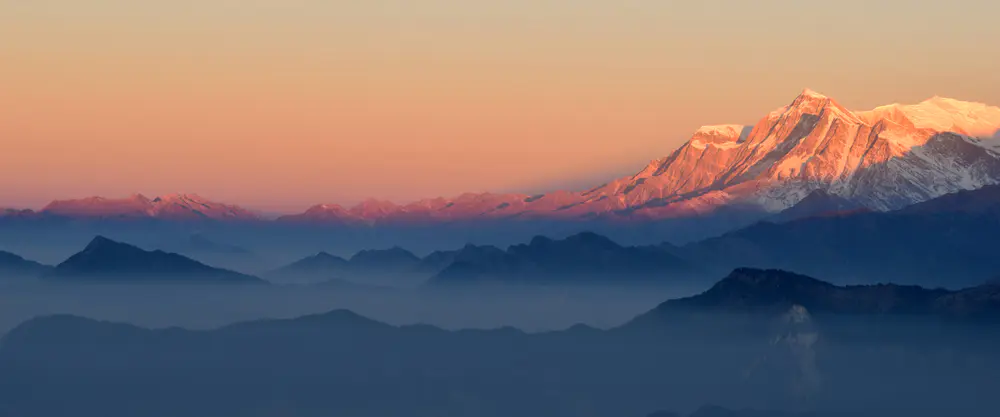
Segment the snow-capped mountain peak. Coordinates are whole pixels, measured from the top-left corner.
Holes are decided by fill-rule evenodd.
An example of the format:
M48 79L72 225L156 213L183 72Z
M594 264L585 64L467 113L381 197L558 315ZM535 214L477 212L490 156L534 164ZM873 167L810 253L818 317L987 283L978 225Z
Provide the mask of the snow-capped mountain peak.
M397 221L437 221L483 219L656 219L702 215L727 207L774 213L792 206L818 190L842 201L877 210L897 208L959 190L1000 183L1000 108L936 96L916 104L894 104L858 112L847 109L834 99L807 88L786 105L772 111L751 126L724 124L698 127L689 140L668 155L652 161L635 174L582 191L557 191L539 195L468 193L449 198L433 198L400 205L371 198L349 208L333 204L315 205L301 214L281 218L287 220L367 225ZM193 194L172 194L150 199L138 194L124 199L90 198L52 202L42 212L95 217L149 217L183 219L253 219L256 215L238 207L213 202Z
M909 105L895 104L878 107L874 110L858 113L863 119L872 124L876 123L880 119L888 119L901 124L909 124L919 129L929 129L940 132L953 132L977 138L993 138L1000 130L1000 107L991 106L981 103L968 102L942 97L934 97L916 104Z
M1000 163L988 143L963 137L977 133L995 134L1000 127L1000 108L939 98L908 106L893 105L866 112L853 112L825 95L806 88L789 104L769 113L752 127L733 125L706 126L698 129L689 141L665 158L653 162L636 175L615 181L587 193L588 202L604 201L605 208L657 216L672 216L679 212L699 212L734 203L756 205L770 213L790 207L815 190L822 190L873 209L890 209L964 188L972 188L1000 181Z
M892 105L861 112L853 112L828 96L806 88L787 105L776 109L751 126L729 124L704 126L696 130L690 140L667 156L654 160L635 174L580 192L560 191L536 196L467 194L455 198L426 200L401 207L372 201L351 209L352 216L382 218L423 213L431 218L509 217L528 218L542 217L581 218L602 217L652 219L705 214L726 206L755 207L768 213L784 210L817 190L870 209L885 210L932 198L950 192L1000 182L1000 148L991 140L974 139L992 137L1000 128L1000 108L938 97L913 105Z
M70 217L99 218L157 218L179 220L192 220L203 219L254 220L260 218L257 214L237 206L214 202L194 194L170 194L150 199L141 194L134 194L124 198L107 198L96 196L70 200L57 200L50 203L41 210L42 213Z
M707 146L711 146L723 149L728 149L736 147L744 140L749 133L749 128L742 125L711 125L707 126L703 126L696 131L690 141L690 146L699 149L703 149Z

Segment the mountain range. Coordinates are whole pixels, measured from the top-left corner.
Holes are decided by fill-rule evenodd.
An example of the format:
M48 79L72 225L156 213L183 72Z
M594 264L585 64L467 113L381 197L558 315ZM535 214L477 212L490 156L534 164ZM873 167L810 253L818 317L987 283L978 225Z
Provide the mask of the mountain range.
M206 264L239 271L255 273L266 268L261 256L247 248L216 239L200 232L195 232L189 235L175 237L171 234L146 241L138 240L143 248L179 254ZM126 240L131 240L126 233Z
M131 245L114 241L102 236L97 236L81 251L75 254L41 276L46 280L64 282L177 282L200 283L264 283L259 278L209 266L177 254L160 251L147 251Z
M995 346L1000 337L994 322L1000 311L995 287L950 291L895 286L843 287L784 271L743 269L735 271L705 292L686 299L670 300L620 327L602 330L577 325L563 331L531 333L510 329L448 331L426 325L390 326L342 309L290 319L269 319L238 323L211 330L150 329L65 315L45 316L28 320L5 335L0 343L0 409L21 416L246 415L279 409L300 416L344 415L485 416L534 415L555 417L589 415L645 415L655 409L694 409L705 403L726 403L765 409L803 408L828 411L837 415L990 416L995 407L988 393L1000 365ZM695 415L732 415L719 408Z
M528 242L504 248L488 245L466 245L458 250L433 251L413 266L397 271L414 273L434 285L481 283L624 283L649 282L678 283L689 277L702 278L742 267L781 268L844 283L867 284L885 282L953 288L977 285L1000 276L1000 257L995 256L992 243L1000 232L1000 185L992 185L973 190L956 192L896 210L883 212L860 209L819 189L796 205L771 218L722 235L678 246L667 243L651 246L625 246L597 234L585 232L558 239L536 236ZM334 266L317 268L326 277L337 276L351 270Z
M187 221L196 220L259 220L261 216L251 211L237 206L210 201L195 194L172 194L150 199L141 194L135 194L121 199L98 197L53 201L40 210L39 214L61 217L78 218L127 219L155 218L169 220ZM19 212L22 216L27 213Z
M270 281L280 283L313 283L336 279L365 284L412 287L427 284L436 287L476 284L669 284L704 282L704 278L740 267L780 268L843 283L869 284L883 282L953 288L977 285L1000 277L1000 257L995 256L992 243L1000 232L1000 184L957 192L892 211L882 212L846 207L843 199L818 190L796 205L764 221L711 238L685 244L625 245L593 232L576 233L560 239L536 236L525 243L506 246L467 244L455 250L438 250L421 258L401 247L361 250L348 259L322 252L263 274ZM11 254L0 253L0 273L7 276L105 275L116 275L117 267L137 276L162 275L168 270L181 275L205 268L222 271L181 255L158 250L148 251L99 237L55 269ZM230 252L243 259L247 251L232 245L216 243L198 234L183 239L184 247L200 248L197 260L220 251L228 259Z
M334 278L349 278L358 282L366 282L377 276L412 276L417 281L436 287L479 284L560 284L567 285L598 284L670 284L697 276L700 271L698 267L656 247L623 246L603 236L589 232L582 232L559 240L536 235L529 243L514 245L504 249L494 246L469 244L457 250L436 251L421 258L404 249L397 247L379 250L364 250L354 254L349 260L323 252L299 260L270 272L265 275L270 281L283 283L324 281Z
M784 222L765 221L715 237L681 246L664 245L664 249L693 263L715 268L716 272L744 266L785 269L844 282L862 283L889 282L955 287L975 285L1000 276L1000 257L996 256L992 244L1000 230L1000 186L993 185L974 190L957 192L889 212L850 211L846 212L829 211L822 214Z
M894 104L860 112L850 111L832 99L807 89L789 104L771 112L751 126L735 125L704 126L672 154L656 160L632 176L616 179L584 191L556 191L539 195L468 193L456 197L428 199L402 205L371 199L349 208L334 204L318 204L301 213L277 218L281 224L316 224L361 226L483 220L521 220L544 219L586 221L642 221L703 216L729 208L758 214L762 217L785 210L818 190L860 207L880 211L896 209L948 193L1000 183L1000 108L938 97L913 105ZM90 218L156 218L174 220L202 219L260 221L260 215L240 207L213 202L194 195L177 194L149 199L139 194L123 199L90 198L52 202L38 213L7 210L5 216L28 217L34 214Z
M559 240L538 236L526 244L514 245L505 250L490 246L468 245L452 255L451 262L430 279L429 283L433 285L455 285L479 283L561 284L612 283L676 283L690 278L700 272L697 267L665 251L652 247L626 247L595 233L584 232Z
M348 259L322 252L299 260L274 270L267 273L265 277L274 282L285 283L300 283L321 282L348 277L352 278L356 281L369 281L379 277L410 274L418 272L416 267L422 259L399 246L386 249L370 249L360 251Z

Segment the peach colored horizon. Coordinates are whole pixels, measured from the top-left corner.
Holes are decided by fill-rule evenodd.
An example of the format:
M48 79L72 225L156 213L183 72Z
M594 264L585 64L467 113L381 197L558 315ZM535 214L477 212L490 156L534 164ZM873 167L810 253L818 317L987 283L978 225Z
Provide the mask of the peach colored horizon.
M558 188L582 188L637 171L648 161L668 154L703 124L751 124L807 87L831 96L849 108L861 110L895 102L915 103L936 95L1000 106L1000 55L982 52L990 39L1000 39L999 3L969 0L917 5L900 0L823 2L710 0L702 2L515 0L504 2L463 2L455 0L340 2L313 0L176 0L168 2L38 0L0 4L0 144L5 153L0 168L0 207L40 207L52 200L99 195L190 193L266 211L295 212L317 203L349 204L371 197L400 202L481 191L533 193Z

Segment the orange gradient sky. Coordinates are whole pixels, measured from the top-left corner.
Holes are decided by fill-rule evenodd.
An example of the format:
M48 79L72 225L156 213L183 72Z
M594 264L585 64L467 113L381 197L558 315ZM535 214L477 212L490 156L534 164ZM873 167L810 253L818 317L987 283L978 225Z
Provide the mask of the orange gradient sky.
M936 95L1000 105L999 1L726 0L702 1L508 0L504 1L410 0L331 1L327 0L33 0L0 2L0 206L37 207L55 198L186 192L266 210L295 211L320 202L352 203L369 196L400 201L471 191L540 191L557 187L579 188L639 170L648 160L667 155L701 124L753 123L807 87L830 95L850 108L863 109L893 102L916 102Z

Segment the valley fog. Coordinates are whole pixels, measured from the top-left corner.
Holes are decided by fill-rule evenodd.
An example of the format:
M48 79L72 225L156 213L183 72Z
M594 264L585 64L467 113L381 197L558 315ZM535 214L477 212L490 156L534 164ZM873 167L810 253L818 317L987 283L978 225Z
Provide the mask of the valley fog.
M513 327L530 332L564 329L576 324L607 328L618 326L668 299L691 295L705 289L704 285L694 284L665 287L556 286L542 287L488 286L459 289L429 290L354 286L350 285L266 285L254 286L195 284L85 284L5 283L0 289L0 334L31 318L53 314L69 314L148 327L182 327L192 329L208 329L242 321L270 318L288 318L340 309L347 309L375 320L395 325L426 324L448 329Z

